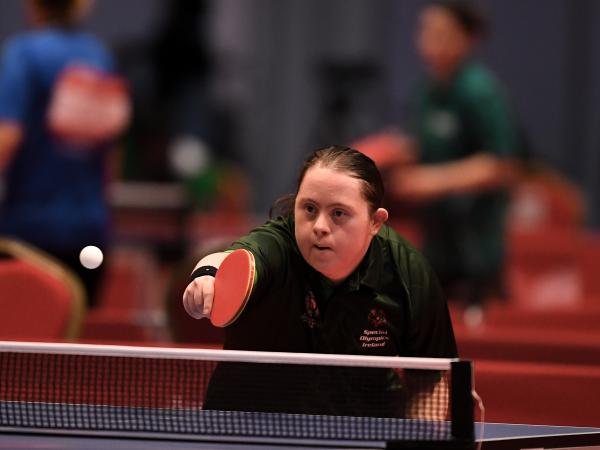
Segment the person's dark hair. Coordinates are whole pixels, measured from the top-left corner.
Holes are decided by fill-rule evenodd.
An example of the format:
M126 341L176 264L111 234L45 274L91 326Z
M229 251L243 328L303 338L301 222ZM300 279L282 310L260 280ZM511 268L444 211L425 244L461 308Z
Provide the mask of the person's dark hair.
M333 169L347 174L362 181L362 193L369 206L369 210L373 213L382 206L384 195L384 186L382 178L373 160L357 150L346 146L335 145L315 150L305 161L299 176L295 194L289 194L277 200L273 205L269 213L269 217L288 215L293 213L295 200L298 191L308 169L317 165Z
M62 25L68 25L74 22L77 9L79 5L77 0L32 0L33 4L43 15L46 22L59 24Z
M448 12L453 16L464 31L471 37L483 37L487 35L489 30L489 23L487 18L480 6L472 1L466 0L434 0L428 5L442 8Z

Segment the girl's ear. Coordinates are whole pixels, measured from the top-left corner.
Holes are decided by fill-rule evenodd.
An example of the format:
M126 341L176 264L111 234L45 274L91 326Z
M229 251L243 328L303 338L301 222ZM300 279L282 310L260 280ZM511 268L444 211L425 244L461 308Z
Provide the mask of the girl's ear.
M382 226L387 220L389 215L387 210L383 208L378 208L376 212L374 213L371 228L371 233L373 236L377 234Z

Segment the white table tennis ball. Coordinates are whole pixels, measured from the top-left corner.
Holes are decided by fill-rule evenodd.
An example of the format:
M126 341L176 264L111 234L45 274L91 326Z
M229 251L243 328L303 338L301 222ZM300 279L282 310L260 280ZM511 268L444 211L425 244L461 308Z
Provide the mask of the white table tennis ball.
M103 253L98 247L94 246L85 246L81 251L79 257L81 263L85 268L90 269L95 269L101 265L103 261Z

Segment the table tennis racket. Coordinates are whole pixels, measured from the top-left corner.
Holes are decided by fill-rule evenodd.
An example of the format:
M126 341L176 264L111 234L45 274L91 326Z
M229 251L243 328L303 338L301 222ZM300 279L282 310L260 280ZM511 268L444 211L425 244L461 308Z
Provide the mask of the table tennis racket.
M230 253L222 262L215 277L213 305L210 317L211 323L217 327L226 327L235 321L243 311L247 302L251 295L253 287L255 270L255 263L253 254L249 251L244 249L239 249Z

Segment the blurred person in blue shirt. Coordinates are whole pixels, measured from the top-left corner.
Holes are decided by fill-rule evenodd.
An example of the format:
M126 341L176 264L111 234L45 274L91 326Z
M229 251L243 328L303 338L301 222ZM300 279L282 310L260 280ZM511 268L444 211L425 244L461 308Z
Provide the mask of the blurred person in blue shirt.
M0 234L30 243L58 258L82 277L88 294L88 304L93 305L102 270L88 270L79 263L79 254L83 247L91 244L105 250L109 240L109 214L105 193L107 174L107 157L112 141L105 136L96 136L92 139L66 139L50 128L48 115L58 81L69 67L76 66L102 75L113 72L113 60L108 50L97 38L82 30L78 24L88 7L90 2L79 0L28 0L25 5L32 28L13 37L4 43L0 65L0 178L4 184L0 201ZM89 124L102 123L102 119L91 109L84 114L80 111L74 114Z

